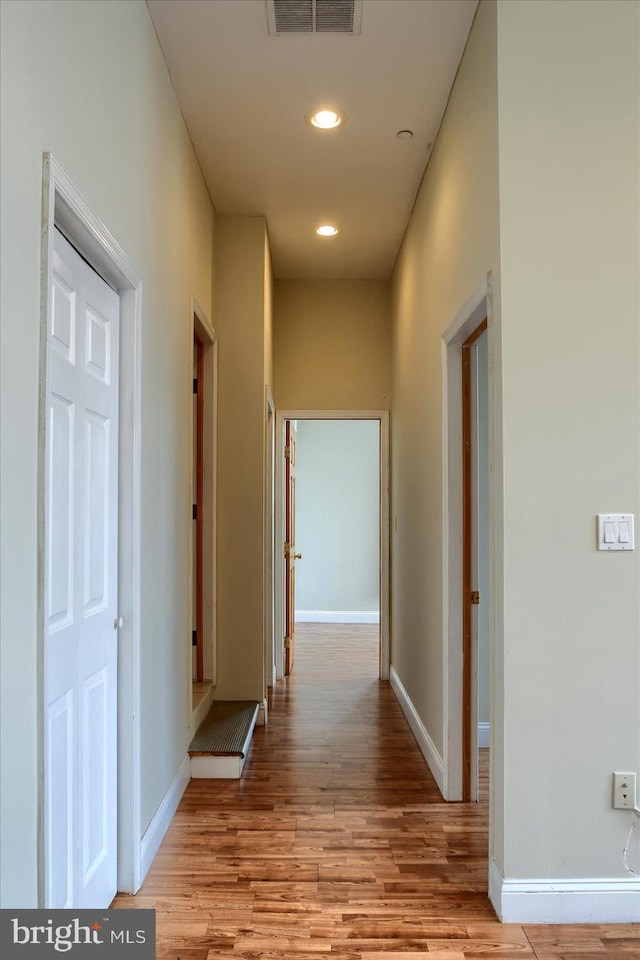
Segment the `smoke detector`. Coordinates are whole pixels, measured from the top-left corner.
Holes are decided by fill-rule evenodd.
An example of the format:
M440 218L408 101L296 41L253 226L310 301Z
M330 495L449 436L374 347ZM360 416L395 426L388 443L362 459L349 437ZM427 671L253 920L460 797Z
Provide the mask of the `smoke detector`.
M362 5L363 0L266 0L269 34L275 36L309 34L336 34L359 35L361 31Z

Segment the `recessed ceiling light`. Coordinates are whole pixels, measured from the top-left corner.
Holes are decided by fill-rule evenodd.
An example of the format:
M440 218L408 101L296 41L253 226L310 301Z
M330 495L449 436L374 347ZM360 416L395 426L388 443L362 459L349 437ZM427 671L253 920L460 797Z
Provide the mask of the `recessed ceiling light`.
M318 226L315 231L318 236L323 237L332 237L336 236L339 232L339 228L332 224L323 224L325 225Z
M413 131L406 129L398 131L396 135L398 139L404 140L408 140L413 138Z
M344 114L332 108L321 108L310 111L305 115L305 119L308 124L316 128L325 130L337 128L346 122L346 118Z

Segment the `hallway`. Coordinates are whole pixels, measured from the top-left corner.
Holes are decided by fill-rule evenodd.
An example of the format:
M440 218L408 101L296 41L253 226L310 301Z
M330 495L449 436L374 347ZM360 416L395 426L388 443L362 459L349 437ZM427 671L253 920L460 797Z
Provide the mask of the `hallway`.
M134 899L120 895L114 906L157 909L157 960L211 960L218 957L303 960L328 955L337 960L380 960L384 958L451 960L498 957L502 960L627 960L638 955L634 927L523 927L498 924L487 896L487 804L444 805L388 683L377 681L377 626L299 625L296 661L292 675L271 692L268 727L257 728L241 781L191 781L141 892Z

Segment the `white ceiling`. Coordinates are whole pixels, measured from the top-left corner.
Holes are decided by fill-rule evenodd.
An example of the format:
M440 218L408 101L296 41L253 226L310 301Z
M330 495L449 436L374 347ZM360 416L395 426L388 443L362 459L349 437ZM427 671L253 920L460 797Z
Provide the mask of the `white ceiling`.
M268 224L275 275L280 278L387 278L390 274L475 13L478 0L364 0L360 36L330 34L269 36L266 0L146 0L217 214L226 215L265 215ZM347 125L329 132L314 130L304 122L305 113L318 105L334 105L347 114ZM313 234L314 226L327 221L338 222L342 231L337 238L321 240ZM408 128L414 132L413 140L397 140L396 132Z

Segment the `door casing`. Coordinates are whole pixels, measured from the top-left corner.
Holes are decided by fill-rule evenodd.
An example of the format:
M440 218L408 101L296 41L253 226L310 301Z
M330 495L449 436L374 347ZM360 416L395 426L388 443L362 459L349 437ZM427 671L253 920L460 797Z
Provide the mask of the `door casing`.
M443 777L440 786L445 800L458 801L463 800L463 746L465 733L463 727L464 689L463 632L464 587L463 578L464 561L463 444L462 361L463 345L486 317L488 324L489 350L491 354L491 276L487 275L458 313L442 336L443 412L442 476L444 529L443 534L443 653L444 675L443 724ZM487 598L490 610L490 646L493 647L493 628L495 601L492 584L491 596ZM492 404L489 398L490 444L491 440ZM490 843L493 835L493 818L490 814ZM491 695L491 710L493 716L494 688L492 683ZM492 557L495 545L491 542L490 548Z
M58 225L91 265L116 289L120 298L120 346L118 516L118 580L119 614L124 620L118 639L118 852L117 882L119 891L135 893L142 883L140 796L140 466L141 307L142 279L129 258L93 211L50 153L45 153L43 159L41 278L41 321L38 461L38 717L38 767L39 771L38 824L38 905L44 907L45 885L44 791L45 589L44 525L45 515L45 416L47 389L47 334L51 305L52 256L54 227Z
M216 332L196 298L191 297L192 324L189 335L192 341L198 339L202 345L201 377L203 382L201 411L203 419L202 447L201 451L203 476L201 533L202 617L202 661L203 679L215 686L217 674L216 643L217 602L216 595L217 482L217 395L218 373L218 341ZM193 710L191 611L189 607L188 620L185 624L188 687L187 692L187 725L192 728L200 722L201 714ZM195 452L192 448L188 463L189 481L187 485L188 499L185 508L189 532L189 557L193 557L193 543L192 498ZM187 573L187 596L192 598L194 573L191 562ZM193 404L189 404L189 436L193 439ZM192 351L187 349L189 385L192 377ZM211 693L207 703L213 698Z
M265 686L268 688L273 686L276 680L275 647L275 573L274 558L275 544L274 540L275 518L275 406L271 390L267 385L265 391L265 498L266 505L265 516L264 547L265 595L264 650L264 666ZM265 709L267 701L265 696L263 701Z
M478 589L478 527L479 523L478 470L479 451L477 447L478 427L477 390L477 358L476 345L487 329L486 317L466 339L462 345L463 469L463 606L462 613L463 627L462 638L463 646L462 659L463 714L462 745L463 762L462 775L462 799L466 802L478 799L478 725L477 710L478 680L478 611L471 601L472 590ZM489 601L485 595L484 604Z
M389 496L390 491L389 476L389 411L373 410L285 410L276 412L276 442L275 475L276 479L274 568L275 572L275 651L276 679L282 679L284 675L284 647L285 625L284 590L284 554L281 548L285 541L284 427L286 420L378 420L380 425L380 486L379 509L380 544L380 640L379 677L388 681L390 672L390 614L389 565L390 561Z

